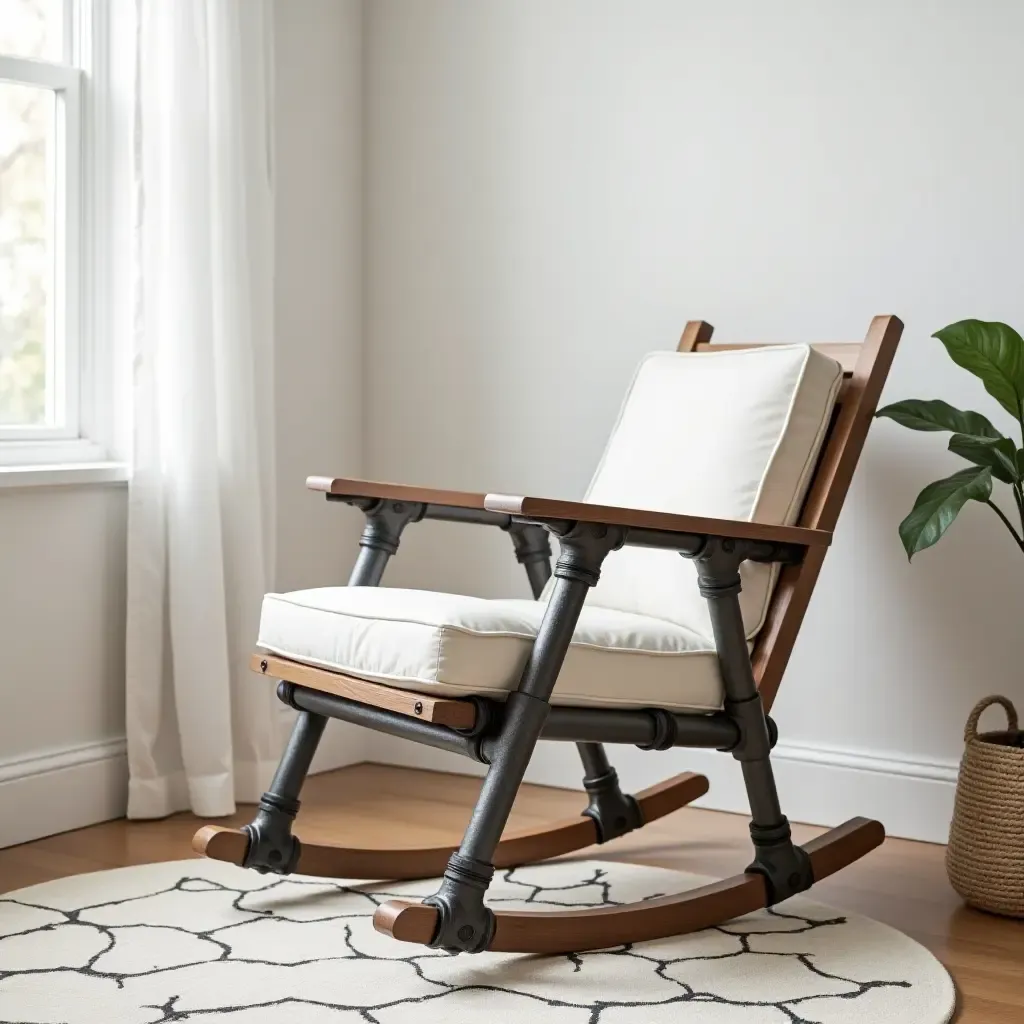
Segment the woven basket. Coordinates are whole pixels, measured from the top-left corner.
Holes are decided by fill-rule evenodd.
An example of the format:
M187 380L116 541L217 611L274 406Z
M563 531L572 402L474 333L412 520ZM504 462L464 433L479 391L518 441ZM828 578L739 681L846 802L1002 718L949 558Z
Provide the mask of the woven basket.
M1024 918L1024 734L1018 728L1018 717L1013 704L1003 696L991 696L980 701L972 711L965 726L965 749L961 764L946 860L947 872L953 888L970 905L993 913ZM1009 730L979 734L976 729L983 710L994 704L1000 704L1007 713Z

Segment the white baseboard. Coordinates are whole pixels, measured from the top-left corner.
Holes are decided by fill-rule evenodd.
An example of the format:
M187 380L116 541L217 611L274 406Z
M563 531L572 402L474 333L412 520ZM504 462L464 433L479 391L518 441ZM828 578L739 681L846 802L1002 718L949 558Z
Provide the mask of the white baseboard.
M915 759L904 756L793 743L780 743L773 752L772 761L785 813L793 821L832 827L858 815L877 819L884 824L889 836L946 844L952 815L958 762ZM710 751L691 751L686 754L687 765L707 775L712 787L700 806L742 813L747 813L746 797L738 767L732 759Z
M830 827L858 814L882 820L890 835L938 843L947 842L958 765L956 761L915 759L897 755L793 743L779 743L772 756L784 808L791 820ZM124 816L127 798L127 766L124 739L93 743L0 762L0 848ZM673 751L655 755L626 747L613 748L613 760L630 789L639 789L680 770L694 770L708 775L711 791L696 806L745 814L746 800L738 767L732 758L712 751ZM313 765L314 774L365 760L480 776L484 767L457 756L382 735L360 736L355 727L330 722ZM563 744L542 743L527 775L527 781L564 788L577 788L580 769L573 747Z
M85 744L60 750L0 761L0 848L124 816L127 804L127 764L125 739L116 739Z
M0 848L5 847L123 817L127 808L128 774L125 739L121 738L97 742L0 761ZM356 727L338 723L329 723L312 766L312 773L324 772L364 760Z
M898 755L794 743L780 743L773 752L773 763L784 810L792 821L831 827L857 815L880 819L891 836L938 843L947 841L958 767L957 761L916 759ZM730 757L714 751L676 750L659 754L640 751L631 747L612 747L611 758L630 789L640 789L681 770L703 772L710 780L710 792L694 806L739 813L749 812L738 764ZM363 749L366 760L480 776L484 766L455 755L378 735ZM542 743L527 774L527 781L564 788L579 788L580 766L574 749L567 744Z

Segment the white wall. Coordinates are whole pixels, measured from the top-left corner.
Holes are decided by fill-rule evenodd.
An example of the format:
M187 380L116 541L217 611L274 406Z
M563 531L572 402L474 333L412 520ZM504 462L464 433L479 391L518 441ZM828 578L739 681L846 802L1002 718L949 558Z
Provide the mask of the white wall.
M964 316L1006 320L1024 329L1024 194L1020 182L1024 137L1017 101L1024 88L1024 8L996 0L943 0L929 5L740 0L726 5L684 0L376 0L367 6L366 237L367 471L376 478L578 497L589 476L633 364L647 350L672 348L686 318L709 319L723 340L857 339L874 313L896 312L908 326L884 399L940 396L999 417L994 403L947 359L930 332ZM958 467L939 439L880 423L874 428L776 709L783 736L777 771L791 818L830 823L856 813L879 815L896 834L944 839L964 719L978 696L1000 690L1024 705L1018 638L1024 586L1021 558L988 509L970 507L941 546L907 566L895 529L921 485ZM492 594L527 592L502 535L426 526L412 532L388 582ZM737 769L722 755L646 755L629 748L616 760L634 785L695 764L713 777L709 806L741 807ZM531 777L560 785L577 774L570 749L545 749ZM465 767L389 740L373 738L366 756ZM447 565L441 540L457 537L463 557Z
M286 589L345 581L358 526L302 486L308 473L358 474L361 469L361 5L359 0L287 0L276 5L277 176L276 391L278 587ZM0 714L0 847L123 814L126 796L124 745L124 660L126 487L113 486L0 489L0 649L3 653L3 710ZM315 766L321 769L360 759L350 730L336 725L331 729Z
M276 402L278 521L277 590L344 584L354 559L360 524L303 486L308 474L360 476L362 472L363 376L362 343L362 0L280 0L275 9L276 55ZM327 731L313 768L320 770L361 759L357 729L335 723Z
M122 484L79 487L0 488L0 648L3 652L2 690L3 712L0 716L0 847L122 814L127 791L124 751L124 662L126 490Z

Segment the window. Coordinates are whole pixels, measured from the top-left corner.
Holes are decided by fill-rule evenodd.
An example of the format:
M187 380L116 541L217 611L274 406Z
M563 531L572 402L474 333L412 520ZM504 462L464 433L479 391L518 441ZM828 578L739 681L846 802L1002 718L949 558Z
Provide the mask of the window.
M104 321L104 246L110 243L100 233L107 230L110 157L99 131L109 124L109 70L97 59L108 51L102 22L117 5L109 0L0 0L0 466L97 462L110 458L110 440L100 422L104 346L98 332Z

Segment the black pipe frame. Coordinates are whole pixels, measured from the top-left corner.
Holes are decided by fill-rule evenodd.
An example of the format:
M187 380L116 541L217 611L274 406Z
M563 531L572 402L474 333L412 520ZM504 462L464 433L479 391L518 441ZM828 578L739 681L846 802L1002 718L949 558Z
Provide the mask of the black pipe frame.
M705 714L670 713L659 709L622 710L556 706L551 708L541 732L541 739L581 743L631 744L647 748L690 747L732 751L740 741L740 729L734 719L724 712ZM278 688L279 698L294 709L340 720L463 755L487 764L497 729L490 729L482 736L423 721L403 714L290 683L281 683ZM493 705L493 722L500 725L503 705ZM666 732L667 724L671 742L658 743L658 737Z
M701 533L691 533L635 527L622 527L623 545L674 551L686 558L698 558L707 550L709 543L725 539L742 560L782 564L797 563L802 559L805 549L802 545L769 541L734 540ZM578 524L574 521L539 520L481 509L430 503L418 503L418 513L412 521L424 519L495 526L507 531L517 525L541 527L557 537L565 536ZM328 500L350 504L367 511L377 504L384 504L383 500L360 498L356 496L328 494ZM412 503L392 503L411 507Z
M255 821L243 828L249 839L244 865L285 874L297 864L301 845L291 833L300 788L328 716L457 753L489 765L459 850L451 855L438 892L424 901L438 911L438 924L429 944L452 951L478 951L488 947L496 920L483 898L494 872L493 856L537 741L546 738L577 743L586 774L584 782L600 841L642 825L642 817L634 799L623 794L600 743L633 743L645 749L704 747L728 751L740 762L749 801L755 859L748 869L764 876L770 904L808 888L814 879L806 853L793 844L787 819L782 814L769 756L778 732L764 712L754 680L739 601L741 562L800 562L804 546L597 523L531 519L478 509L342 495L329 497L359 507L367 517L350 586L376 586L407 525L425 518L496 526L508 533L537 597L551 574L545 532L558 538L560 551L544 616L519 683L503 704L477 699L478 715L474 729L460 731L283 681L277 695L300 713L271 789L263 795ZM706 714L683 714L663 709L623 710L550 706L554 687L588 591L597 583L605 556L624 545L671 550L696 561L699 589L708 602L725 697L723 711Z

